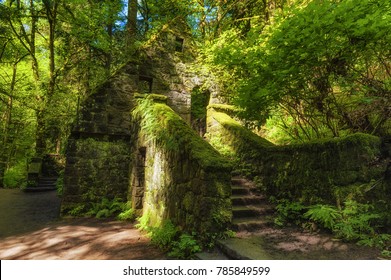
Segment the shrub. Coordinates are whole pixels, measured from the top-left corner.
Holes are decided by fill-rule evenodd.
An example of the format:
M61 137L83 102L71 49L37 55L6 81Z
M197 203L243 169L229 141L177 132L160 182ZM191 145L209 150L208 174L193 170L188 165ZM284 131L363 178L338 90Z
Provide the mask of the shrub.
M21 162L7 169L4 175L3 182L4 186L7 188L18 188L22 186L23 182L27 181L26 180L27 175L27 171L25 163Z

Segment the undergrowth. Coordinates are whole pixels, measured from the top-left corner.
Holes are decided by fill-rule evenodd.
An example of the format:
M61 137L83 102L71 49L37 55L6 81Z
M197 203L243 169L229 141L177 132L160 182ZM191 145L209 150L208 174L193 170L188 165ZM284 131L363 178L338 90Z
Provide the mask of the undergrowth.
M26 170L27 170L26 166L24 162L19 162L19 163L7 169L4 174L3 183L5 188L17 188L21 187L26 180L27 175Z
M108 198L103 198L100 202L80 205L78 205L68 212L72 216L84 216L89 217L104 218L115 217L120 220L124 220L131 221L135 220L135 214L130 202L122 202L120 199L116 198L112 200L106 199Z
M164 251L168 253L168 256L173 258L180 259L187 259L192 258L193 255L201 251L201 246L196 239L196 233L189 234L183 232L169 220L165 220L160 227L154 227L148 226L149 220L149 215L145 215L139 218L138 217L139 224L135 226L142 230L147 231L152 243Z
M196 253L200 252L204 247L209 249L213 247L218 239L223 239L234 236L234 232L229 230L219 233L209 233L202 235L196 232L183 232L179 227L174 225L170 220L166 220L158 227L149 226L150 218L150 213L147 213L137 219L139 223L135 226L139 229L146 231L151 239L152 243L167 253L169 257L177 259L192 259Z
M374 247L381 249L384 257L391 257L391 235L386 232L385 226L390 215L388 211L384 213L384 209L380 209L371 204L364 204L348 199L340 209L332 205L318 204L310 206L306 206L298 202L291 202L287 200L280 200L276 206L277 216L275 219L275 223L280 226L291 224L300 225L308 229L323 229L331 232L338 238L345 241L351 241L355 242L359 245Z

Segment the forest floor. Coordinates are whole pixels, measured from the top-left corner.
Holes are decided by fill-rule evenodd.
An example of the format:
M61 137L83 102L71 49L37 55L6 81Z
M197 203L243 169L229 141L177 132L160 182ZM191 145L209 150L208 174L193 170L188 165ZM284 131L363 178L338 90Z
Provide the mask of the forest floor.
M166 255L157 248L150 244L150 240L138 230L131 223L111 220L88 218L59 218L60 205L61 201L56 192L26 193L16 189L0 189L0 259L42 259L89 259L93 260L138 259L167 259ZM348 244L335 240L328 234L306 233L296 229L274 229L270 228L253 235L242 235L241 238L248 238L249 242L263 247L272 259L378 259L379 251L371 248Z
M140 259L144 260L155 259L166 259L165 254L150 244L150 240L130 223L113 220L89 218L59 218L61 200L54 191L46 192L26 193L16 189L0 189L0 259L20 259L29 260L34 259L45 260L54 259L77 260L125 260Z

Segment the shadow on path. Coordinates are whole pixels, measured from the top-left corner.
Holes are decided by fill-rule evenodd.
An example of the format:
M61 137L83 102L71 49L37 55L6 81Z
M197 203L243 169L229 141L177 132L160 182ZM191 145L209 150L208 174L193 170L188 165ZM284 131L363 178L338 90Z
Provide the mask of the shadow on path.
M103 259L165 259L165 255L149 243L149 239L142 235L132 224L118 221L87 218L69 219L59 219L60 200L55 192L33 193L26 193L16 190L0 189L0 259L90 259L94 260Z

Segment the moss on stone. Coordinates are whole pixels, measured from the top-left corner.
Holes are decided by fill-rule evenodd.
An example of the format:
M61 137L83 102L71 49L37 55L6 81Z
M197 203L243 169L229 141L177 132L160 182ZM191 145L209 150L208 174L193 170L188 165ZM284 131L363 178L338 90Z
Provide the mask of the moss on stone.
M381 159L381 140L375 136L359 133L340 138L318 140L303 144L276 146L248 130L235 120L226 114L212 109L209 113L208 119L209 131L208 137L213 145L221 151L221 147L215 143L224 143L223 148L227 150L241 162L251 167L250 176L257 176L268 194L281 198L286 198L315 203L324 202L334 203L339 199L336 193L344 193L344 197L349 196L349 192L355 193L357 189L349 186L368 184L372 180L381 178L385 172L386 162Z
M236 108L236 107L232 105L222 104L211 104L207 106L207 108L208 110L213 109L218 112L222 112L227 114L230 115L236 115L240 110Z
M153 102L148 102L148 98L143 101L145 102L141 102L135 112L136 117L140 117L142 130L151 141L156 141L159 145L163 145L168 150L186 150L189 154L192 160L198 162L203 169L208 170L229 170L233 166L224 158L208 143L201 138L190 128L186 122L175 113L171 108L164 104Z
M203 235L207 232L218 232L227 230L227 222L217 224L213 222L215 212L225 212L226 209L230 209L230 185L229 181L232 165L223 157L208 143L190 128L171 108L164 104L156 102L150 98L139 99L139 104L133 113L133 119L139 126L139 136L138 145L146 147L145 170L145 177L144 210L151 213L150 224L155 227L160 220L170 218L173 223L190 232L196 231Z

